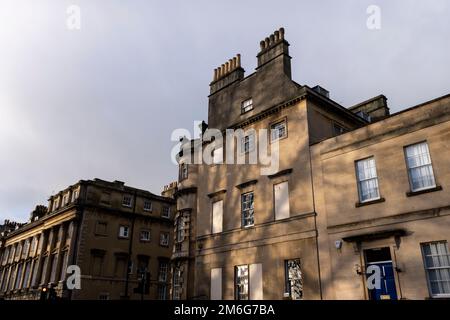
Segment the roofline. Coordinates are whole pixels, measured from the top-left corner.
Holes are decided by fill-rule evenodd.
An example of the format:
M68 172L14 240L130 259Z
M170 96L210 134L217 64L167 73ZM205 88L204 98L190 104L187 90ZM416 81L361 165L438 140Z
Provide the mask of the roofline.
M367 104L371 102L380 99L378 98L383 98L387 100L388 100L386 96L382 94L379 95L374 97L373 97L357 104L347 108L349 109L347 110L352 110L357 108L363 105Z
M419 108L424 107L435 102L449 98L450 98L450 93L445 95L444 95L434 99L423 102L419 104L402 110L392 114L389 116L381 120L376 122L370 123L367 125L369 126L373 124L376 124L402 114ZM331 139L336 138L337 137L330 137L330 138L319 141L312 144L309 146L314 146ZM352 133L361 128L357 128L355 129L350 131L342 134L339 136L341 136Z
M450 98L450 93L447 94L427 101L426 101L414 106L401 110L390 115L388 118L390 118L406 112L416 109L441 100L448 98Z

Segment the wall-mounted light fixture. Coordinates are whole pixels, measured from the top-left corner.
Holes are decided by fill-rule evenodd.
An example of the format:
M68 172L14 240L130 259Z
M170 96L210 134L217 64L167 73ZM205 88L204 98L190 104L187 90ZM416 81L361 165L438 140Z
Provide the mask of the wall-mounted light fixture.
M359 264L355 264L355 272L359 275L363 274L362 273L362 268Z

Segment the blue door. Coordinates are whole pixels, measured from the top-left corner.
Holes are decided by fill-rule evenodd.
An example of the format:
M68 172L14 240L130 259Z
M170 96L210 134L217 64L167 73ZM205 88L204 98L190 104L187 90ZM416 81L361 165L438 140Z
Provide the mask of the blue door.
M369 290L369 298L372 300L396 300L397 296L395 282L393 266L391 261L387 261L383 262L374 262L369 265L375 265L379 267L381 272L381 285L380 289L375 289Z

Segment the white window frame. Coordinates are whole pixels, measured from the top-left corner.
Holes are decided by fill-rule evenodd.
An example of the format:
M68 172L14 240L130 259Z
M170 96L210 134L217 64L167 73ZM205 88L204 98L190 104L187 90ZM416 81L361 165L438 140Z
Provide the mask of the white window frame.
M140 233L140 241L145 242L150 242L151 240L151 234L150 230L141 230ZM147 237L143 237L144 233L145 234L149 235Z
M121 225L119 227L119 237L122 238L129 238L129 226Z
M166 218L170 218L170 212L171 214L170 206L163 206L162 209L161 213L161 217Z
M235 266L235 278L234 280L235 300L249 300L250 298L250 267L247 263L243 265L239 265ZM246 289L242 290L240 294L239 290L240 286ZM246 269L246 271L243 270Z
M245 135L241 138L241 146L240 150L241 154L243 154L251 152L255 150L256 142L256 135L254 131L251 132Z
M366 158L355 161L355 168L357 183L359 201L360 203L364 203L374 201L381 199L380 193L380 189L379 184L375 158L372 156ZM370 181L375 181L376 185L376 187L377 195L373 197L365 199L363 199L362 186L363 182L364 183ZM373 161L373 166L368 168L368 170L373 169L375 173L375 176L368 177L361 177L360 175L359 164L364 164L368 162L369 161ZM366 169L365 166L364 169Z
M158 281L166 283L168 279L169 271L169 262L167 261L161 261L159 262L158 277Z
M241 113L243 114L248 112L252 110L253 110L253 102L252 98L250 98L243 101L242 100L241 107Z
M270 141L273 142L280 140L286 137L287 137L287 122L286 118L271 124L270 127ZM284 132L281 136L280 134L280 130L279 128L280 124L283 128L284 126Z
M144 200L143 210L148 212L152 212L153 210L153 205L151 201L149 200Z
M187 163L183 163L185 162L181 163L180 162L180 166L179 171L180 169L179 175L179 179L180 181L184 180L188 178L188 167Z
M183 242L185 236L184 229L184 217L181 215L177 217L176 224L176 242L178 243Z
M433 168L431 156L429 149L428 143L427 141L423 141L418 143L412 144L404 147L404 152L406 165L408 173L408 177L411 191L416 192L436 188L436 181ZM433 184L431 185L419 188L414 188L413 181L411 173L414 169L422 168L424 167L430 167ZM413 157L408 157L408 150L415 147L419 147L420 146L425 146L426 152L417 156L422 156L426 155L429 159L429 163L418 165L411 167L409 159Z
M241 221L242 227L246 228L254 226L254 193L255 192L252 191L241 194ZM245 200L245 198L251 195L251 207L247 206L250 204L250 200ZM251 220L251 223L247 222Z
M180 267L176 267L174 268L173 279L173 288L172 299L175 300L180 300L182 295L182 274L181 269Z
M440 294L434 294L432 291L430 276L430 271L432 271L442 269L448 269L449 271L447 272L450 272L450 262L448 266L444 266L432 267L428 266L427 263L426 257L429 256L434 257L438 257L438 261L440 261L440 257L446 255L447 257L447 261L449 261L450 257L450 253L447 241L443 240L444 241L434 241L425 243L421 243L421 249L423 258L423 262L426 274L427 282L430 296L434 298L449 298L450 296L450 290L448 293ZM437 244L444 244L446 249L446 253L442 254L428 255L425 254L425 246L429 246Z
M294 259L288 259L284 261L285 273L285 292L291 299L295 300L299 300L303 299L303 294L304 292L303 287L303 275L301 261L298 257ZM301 291L299 299L293 299L292 291L293 287L293 283L300 286L301 287ZM299 274L293 275L290 273L291 269L290 267L294 262L299 269Z
M157 291L158 296L158 300L167 300L167 293L168 285L166 284L161 284L163 283L159 284L158 284L157 288L158 292Z
M164 246L165 247L169 246L170 239L169 239L170 237L168 232L161 232L160 235L160 242L159 240L160 246Z
M133 199L131 195L125 194L124 196L123 194L122 202L122 206L124 207L131 208L132 206Z

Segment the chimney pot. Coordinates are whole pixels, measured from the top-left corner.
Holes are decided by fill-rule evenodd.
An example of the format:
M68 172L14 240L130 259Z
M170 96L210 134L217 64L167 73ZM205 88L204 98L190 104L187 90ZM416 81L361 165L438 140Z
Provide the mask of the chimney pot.
M237 54L237 67L241 67L241 55L239 54Z
M268 37L266 38L265 39L266 48L270 46L270 40Z
M280 40L280 35L279 31L275 31L274 34L276 43L277 42Z
M263 40L261 41L260 42L260 47L261 51L265 49L265 41Z
M284 37L285 31L283 27L282 26L279 30L280 34L280 37L283 41Z
M270 43L273 44L275 43L275 39L273 34L271 34L270 37Z

